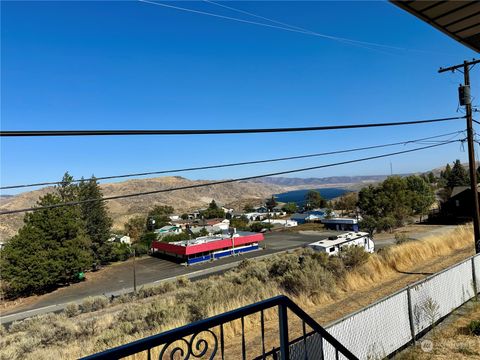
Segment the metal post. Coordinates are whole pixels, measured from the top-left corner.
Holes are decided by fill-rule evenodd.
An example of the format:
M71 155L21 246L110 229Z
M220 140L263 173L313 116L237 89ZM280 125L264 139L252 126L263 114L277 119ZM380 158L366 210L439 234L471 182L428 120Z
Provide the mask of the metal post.
M282 360L289 360L289 347L288 324L288 320L287 313L288 309L285 304L280 304L278 308L279 310L279 315L278 313L279 321L280 344L280 351Z
M477 282L476 276L475 261L475 257L473 257L471 258L472 268L472 276L474 295L474 297L477 301L478 299L478 290L476 280Z
M134 290L134 294L138 293L137 292L136 283L136 264L135 260L136 256L135 249L133 249L133 278Z
M414 345L416 344L415 331L414 323L413 318L413 313L411 297L411 289L409 285L407 288L407 294L408 310L409 322L411 335L412 337L412 341Z
M474 229L475 247L476 253L480 253L480 211L477 188L477 183L474 148L474 138L471 101L468 98L465 103L467 131L468 152L469 162L470 185L473 198L473 217ZM475 59L469 62L465 60L462 65L457 65L447 68L440 68L439 73L447 71L454 71L461 68L463 69L464 79L464 86L470 86L470 79L469 74L470 66L480 63L480 60L475 60Z

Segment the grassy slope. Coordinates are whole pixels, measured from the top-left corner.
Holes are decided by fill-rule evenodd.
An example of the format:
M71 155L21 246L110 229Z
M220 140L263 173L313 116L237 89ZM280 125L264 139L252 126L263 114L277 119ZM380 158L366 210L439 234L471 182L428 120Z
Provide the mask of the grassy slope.
M286 294L323 324L364 306L424 276L419 273L437 271L473 254L471 228L460 227L452 233L418 242L411 242L396 246L380 254L373 254L364 265L346 271L342 264L329 259L327 263L314 255L307 254L303 267L298 266L298 253L274 257L260 261L251 261L221 276L216 276L193 283L182 281L165 284L157 288L142 292L143 299L121 298L113 304L101 303L97 308L106 307L99 311L86 313L69 318L64 315L50 315L32 321L15 324L8 334L3 334L0 359L28 358L45 359L54 357L63 358L74 358L137 339L202 318L282 293ZM259 326L258 317L246 319L248 349L259 348ZM236 323L225 329L229 354L238 352L240 324ZM266 329L272 329L267 335L267 349L277 344L276 313L267 313ZM300 326L291 326L291 337L298 335ZM406 271L420 274L405 274Z

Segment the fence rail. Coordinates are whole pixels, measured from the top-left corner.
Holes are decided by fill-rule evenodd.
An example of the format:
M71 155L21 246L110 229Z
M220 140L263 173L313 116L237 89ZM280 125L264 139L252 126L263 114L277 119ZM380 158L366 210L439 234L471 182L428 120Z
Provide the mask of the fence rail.
M296 355L301 354L303 359L324 359L323 351L317 347L314 352L320 356L308 356L307 336L314 334L320 339L320 344L328 343L338 360L340 355L347 359L358 360L353 354L291 300L284 295L272 298L177 328L83 358L84 359L117 359L145 352L146 358L150 360L155 348L158 353L158 359L174 358L179 355L181 359L199 358L218 359L232 358L239 359L247 359L247 351L244 326L246 317L255 314L260 314L261 340L261 355L256 358L263 359L271 358L285 360L293 358L290 353L292 344L302 342L305 347L292 349ZM229 357L225 356L225 345L224 329L225 325L237 320L241 320L241 352ZM265 332L265 312L276 308L278 312L278 330L279 346L268 352L266 351ZM289 341L289 312L294 314L301 320L303 331L302 337ZM307 325L311 328L312 332L306 333ZM251 354L252 349L248 349Z
M432 326L463 304L479 294L480 290L480 254L479 254L408 286L356 312L336 321L324 329L314 320L287 297L279 296L253 304L125 345L89 356L83 359L116 359L146 351L148 360L152 358L152 349L160 347L158 359L171 358L177 353L183 359L196 358L223 359L227 358L258 359L284 359L299 360L316 359L323 360L384 358L394 353L408 344L412 343ZM225 357L224 325L235 320L241 320L241 354ZM247 347L245 339L244 319L249 315L260 313L261 341L261 351L253 354L254 350ZM266 352L265 331L265 312L276 308L278 312L278 345ZM302 335L289 341L289 311L301 319ZM171 346L178 341L182 346Z
M406 287L356 312L338 320L326 327L327 331L349 349L356 356L360 359L374 359L387 357L409 344L413 343L429 329L457 308L480 293L480 254L472 257ZM330 345L322 341L322 345L325 355L325 359L335 359L335 354ZM311 334L309 340L313 347L321 341L316 334ZM292 348L303 346L299 343L291 344L291 352L296 351Z

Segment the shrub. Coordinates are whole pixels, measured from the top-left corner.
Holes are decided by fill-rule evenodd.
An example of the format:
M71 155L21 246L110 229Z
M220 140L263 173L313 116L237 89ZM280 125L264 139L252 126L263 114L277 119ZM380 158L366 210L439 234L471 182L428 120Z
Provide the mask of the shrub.
M480 320L473 320L469 323L468 328L468 329L471 335L480 336Z
M63 312L68 317L73 317L77 315L80 311L78 304L72 303L66 306Z
M410 240L409 239L405 233L396 233L395 236L395 243L398 245L406 242Z
M315 296L321 293L330 293L334 290L335 282L332 274L317 266L310 267L307 271L302 271L298 269L285 273L280 282L281 287L286 291L294 295L298 296L303 294L309 297Z
M78 323L80 335L88 337L89 336L93 336L97 334L99 329L99 327L96 319L89 319L85 321L83 321Z
M90 312L97 311L104 308L109 305L109 300L104 296L99 296L97 297L90 297L85 300L80 306L82 312L87 313L85 312Z
M53 322L48 323L44 323L39 329L37 334L40 338L41 344L45 346L55 344L62 345L76 338L77 332L75 325L70 320L60 316Z
M341 250L340 255L339 255L347 269L352 269L362 265L368 261L369 255L362 247L354 246L349 246Z
M190 280L187 277L183 276L178 278L177 278L176 282L176 286L179 288L183 288L188 286L190 284Z
M286 273L294 270L299 268L299 261L298 256L288 255L283 256L285 257L275 257L272 262L269 269L269 273L271 277L275 277L282 276Z
M346 272L345 265L343 261L339 257L335 256L329 256L328 261L325 266L326 270L330 272L335 278L339 279L344 277Z

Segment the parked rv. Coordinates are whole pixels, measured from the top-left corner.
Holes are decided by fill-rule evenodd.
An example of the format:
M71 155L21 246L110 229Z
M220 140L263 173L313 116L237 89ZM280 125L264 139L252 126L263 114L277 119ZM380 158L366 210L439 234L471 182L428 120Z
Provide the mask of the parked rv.
M313 250L327 253L329 255L338 255L340 251L346 247L353 246L358 246L364 248L365 252L374 253L374 243L367 232L348 232L340 235L329 237L328 239L322 240L309 244L308 243L308 247L312 248Z

